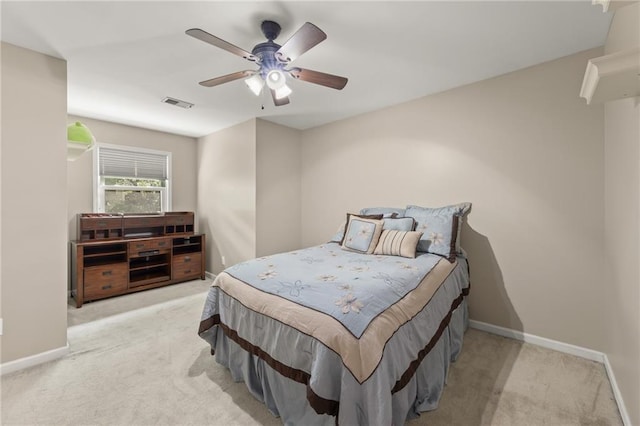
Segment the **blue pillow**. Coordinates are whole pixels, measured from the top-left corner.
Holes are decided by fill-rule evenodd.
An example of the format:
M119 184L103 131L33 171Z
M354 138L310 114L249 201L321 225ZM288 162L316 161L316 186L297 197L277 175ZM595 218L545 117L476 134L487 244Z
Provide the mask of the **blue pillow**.
M391 230L404 231L408 232L409 231L413 231L415 226L415 222L414 218L410 217L403 217L399 218L384 218L383 230Z
M345 233L344 239L342 244L342 248L348 250L362 253L371 254L375 249L382 231L382 220L370 219L362 218L354 215L350 217Z
M405 209L401 208L377 207L372 207L370 208L364 208L360 210L360 215L365 215L382 214L384 218L397 217L405 217ZM392 215L395 213L395 216Z
M470 210L471 203L461 203L459 204L436 208L429 208L411 205L407 206L405 216L412 217L416 220L416 226L415 230L423 233L417 247L417 251L426 252L443 256L452 262L455 260L457 253L461 251L459 242L461 225L463 216Z

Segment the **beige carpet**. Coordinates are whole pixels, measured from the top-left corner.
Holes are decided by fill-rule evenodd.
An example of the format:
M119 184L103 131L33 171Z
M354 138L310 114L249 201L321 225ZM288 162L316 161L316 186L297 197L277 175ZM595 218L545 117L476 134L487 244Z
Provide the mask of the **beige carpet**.
M282 424L250 395L242 383L233 383L227 371L214 362L205 343L195 334L209 281L196 281L175 286L88 304L77 310L70 306L70 320L79 325L69 328L70 354L63 359L4 376L1 385L1 420L4 425L274 425ZM461 358L453 365L440 408L409 422L410 426L433 425L622 425L603 365L471 329L467 332ZM145 307L126 313L115 313L136 304ZM106 312L114 315L99 319ZM189 295L179 298L181 291Z

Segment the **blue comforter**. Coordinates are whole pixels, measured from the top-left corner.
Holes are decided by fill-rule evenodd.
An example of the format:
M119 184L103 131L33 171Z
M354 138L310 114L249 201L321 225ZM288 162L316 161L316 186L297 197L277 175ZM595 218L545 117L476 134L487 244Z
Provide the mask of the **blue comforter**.
M343 251L338 244L330 243L319 246L257 259L233 266L219 275L213 283L203 310L199 333L218 354L217 360L234 371L234 362L229 355L237 346L284 377L306 387L306 400L316 413L338 415L340 424L389 424L403 422L410 413L397 407L393 396L414 388L414 376L429 353L446 333L453 314L463 302L469 286L466 259L452 263L437 255L421 254L414 259L391 256L375 256ZM275 414L282 415L286 423L297 423L292 413L301 412L281 403L269 406ZM266 401L268 390L262 389L260 397ZM438 373L446 372L448 358ZM438 397L442 386L437 385Z

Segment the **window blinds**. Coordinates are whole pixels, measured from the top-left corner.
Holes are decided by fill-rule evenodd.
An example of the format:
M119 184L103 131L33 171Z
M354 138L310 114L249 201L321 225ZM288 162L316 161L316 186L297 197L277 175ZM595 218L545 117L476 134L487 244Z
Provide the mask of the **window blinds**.
M99 173L100 177L120 177L167 180L168 176L168 160L167 155L154 153L135 151L106 147L99 147L98 155Z

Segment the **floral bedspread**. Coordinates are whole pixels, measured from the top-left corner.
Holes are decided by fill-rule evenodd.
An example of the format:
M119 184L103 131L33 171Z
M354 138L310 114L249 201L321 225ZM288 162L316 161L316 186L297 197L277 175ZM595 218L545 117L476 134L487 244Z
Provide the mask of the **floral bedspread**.
M413 259L395 256L365 255L342 250L338 244L329 243L322 245L291 252L268 256L237 264L225 270L227 274L263 292L278 296L331 316L341 323L355 338L360 338L372 320L415 289L441 259L437 256L422 254Z

